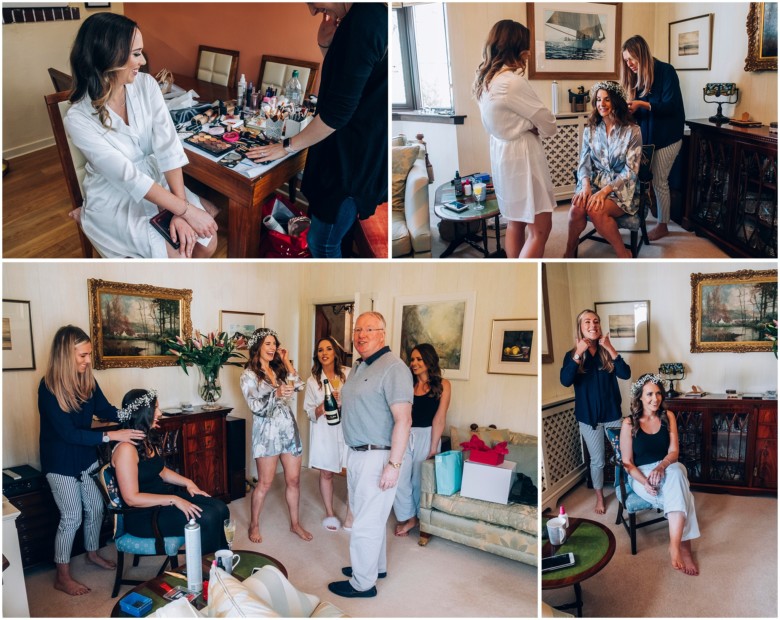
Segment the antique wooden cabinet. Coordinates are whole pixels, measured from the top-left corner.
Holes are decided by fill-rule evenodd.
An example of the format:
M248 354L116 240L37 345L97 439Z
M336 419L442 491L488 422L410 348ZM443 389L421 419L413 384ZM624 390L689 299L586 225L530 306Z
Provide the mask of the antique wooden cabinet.
M777 134L769 134L768 127L754 128L740 128L729 125L716 125L704 119L686 120L691 132L688 180L689 181L683 226L709 238L733 257L777 258Z
M679 434L680 462L686 465L691 486L696 489L707 490L722 490L740 494L763 493L777 494L777 400L728 399L723 395L714 394L698 398L680 398L667 400L667 408L675 413Z

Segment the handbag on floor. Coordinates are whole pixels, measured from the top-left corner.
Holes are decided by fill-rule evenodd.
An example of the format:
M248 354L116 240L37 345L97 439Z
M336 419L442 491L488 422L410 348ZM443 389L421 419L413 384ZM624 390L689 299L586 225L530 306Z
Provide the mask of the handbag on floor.
M275 194L262 205L262 215L260 253L260 258L311 258L307 242L308 228L305 224L306 214L281 195Z

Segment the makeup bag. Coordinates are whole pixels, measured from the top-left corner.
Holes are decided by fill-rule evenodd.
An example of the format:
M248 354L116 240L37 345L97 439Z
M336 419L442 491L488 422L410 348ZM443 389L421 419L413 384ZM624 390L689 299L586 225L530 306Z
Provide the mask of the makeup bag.
M281 231L277 228L272 229L261 223L260 258L311 258L307 243L308 226L299 235L293 236L287 233L289 224L299 223L301 217L307 215L291 202L280 194L275 194L262 205L262 221L271 216L274 221L280 225Z

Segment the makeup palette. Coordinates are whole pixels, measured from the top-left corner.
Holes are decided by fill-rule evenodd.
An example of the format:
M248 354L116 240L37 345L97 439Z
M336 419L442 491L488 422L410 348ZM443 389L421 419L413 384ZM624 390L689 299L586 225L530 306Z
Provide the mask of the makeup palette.
M235 146L226 142L220 136L213 136L205 132L201 132L188 137L183 141L212 155L218 156L233 150Z

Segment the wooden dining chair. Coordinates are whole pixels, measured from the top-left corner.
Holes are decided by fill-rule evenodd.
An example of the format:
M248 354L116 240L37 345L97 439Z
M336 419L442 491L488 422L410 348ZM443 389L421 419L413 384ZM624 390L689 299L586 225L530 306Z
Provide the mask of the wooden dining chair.
M86 158L68 137L63 124L63 119L71 104L68 100L69 91L63 91L45 96L45 100L54 136L73 210L83 205L83 197L81 185L85 175ZM83 258L93 258L93 246L82 230L81 226L77 224Z
M56 92L70 91L72 87L72 77L66 73L50 67L48 71L50 77L54 88Z
M197 79L218 84L232 88L235 86L237 69L239 57L238 51L202 45L199 46Z
M294 70L299 70L299 80L304 88L304 101L311 93L321 63L274 56L262 56L259 76L257 81L258 87L263 93L269 87L277 89L281 95Z

